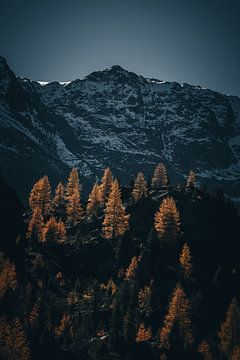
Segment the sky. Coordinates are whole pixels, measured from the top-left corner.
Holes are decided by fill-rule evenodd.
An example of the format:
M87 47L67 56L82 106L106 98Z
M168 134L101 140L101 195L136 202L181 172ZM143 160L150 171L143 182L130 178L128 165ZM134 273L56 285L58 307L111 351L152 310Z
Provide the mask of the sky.
M117 64L128 70L144 76L165 80L189 83L218 91L225 94L240 95L240 0L96 0L0 0L0 54L6 58L10 66L17 75L40 81L68 81L85 76L93 71L105 69Z

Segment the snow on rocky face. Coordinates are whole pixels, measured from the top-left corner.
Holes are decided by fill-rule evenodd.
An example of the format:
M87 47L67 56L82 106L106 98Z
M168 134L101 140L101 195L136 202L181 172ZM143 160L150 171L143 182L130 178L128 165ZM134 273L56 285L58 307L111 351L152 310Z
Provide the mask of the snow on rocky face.
M65 179L71 167L78 166L80 177L88 191L94 180L100 177L104 168L110 165L114 174L127 183L141 170L148 176L152 174L154 166L160 162L164 162L168 170L172 182L182 182L190 169L195 169L199 182L212 187L222 187L229 197L240 200L239 188L240 170L240 98L223 95L213 91L190 85L144 78L126 70L116 65L107 70L94 72L83 79L78 79L68 83L51 82L41 83L15 77L2 58L0 64L0 87L1 163L1 169L7 179L24 197L36 179L46 173L55 185L62 177ZM21 100L16 106L16 92ZM16 170L19 176L16 180Z

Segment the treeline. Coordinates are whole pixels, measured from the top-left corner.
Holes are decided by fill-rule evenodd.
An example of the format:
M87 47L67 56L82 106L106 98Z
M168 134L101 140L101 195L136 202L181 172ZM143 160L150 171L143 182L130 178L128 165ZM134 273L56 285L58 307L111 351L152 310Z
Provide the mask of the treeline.
M59 183L53 196L48 176L44 176L35 183L30 193L26 221L26 236L17 238L17 266L2 253L0 257L0 353L2 359L40 359L44 358L75 359L230 359L240 359L240 313L238 276L240 264L236 259L235 239L229 242L229 253L226 246L226 262L221 232L212 235L212 244L207 245L209 228L214 223L216 211L223 211L227 229L237 225L239 218L236 211L219 192L214 196L196 185L196 174L191 170L184 185L170 186L165 164L158 164L150 181L146 181L143 172L138 173L134 182L131 186L122 189L109 168L105 169L102 179L94 185L85 204L82 200L77 168L72 169L66 184ZM201 238L205 248L197 241L191 241L191 237ZM204 261L215 253L217 257L210 263ZM221 285L227 291L221 295ZM218 240L220 249L215 249ZM198 222L196 226L191 219ZM210 215L204 216L208 210Z

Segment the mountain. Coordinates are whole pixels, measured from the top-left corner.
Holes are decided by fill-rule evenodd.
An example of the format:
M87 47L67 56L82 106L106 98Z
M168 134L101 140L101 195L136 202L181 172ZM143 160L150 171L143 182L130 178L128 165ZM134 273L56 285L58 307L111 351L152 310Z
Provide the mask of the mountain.
M81 181L87 190L94 180L100 177L104 168L110 166L116 176L121 178L124 182L129 182L140 169L150 176L156 164L163 161L173 182L183 182L189 169L194 169L200 183L204 183L209 187L221 187L227 196L236 201L240 201L238 186L240 178L240 98L222 94L196 86L145 78L116 65L106 70L94 72L82 79L78 79L68 83L53 82L43 83L16 77L7 64L4 58L0 58L0 86L1 168L6 179L25 200L34 180L47 173L54 184L67 176L71 167L75 166L79 168Z

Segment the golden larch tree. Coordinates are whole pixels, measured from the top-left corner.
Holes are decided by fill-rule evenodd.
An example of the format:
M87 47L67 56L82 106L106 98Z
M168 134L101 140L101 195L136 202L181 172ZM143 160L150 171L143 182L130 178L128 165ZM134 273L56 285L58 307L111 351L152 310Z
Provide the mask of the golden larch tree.
M27 238L29 238L31 243L34 242L38 242L42 241L42 237L44 221L41 209L38 207L34 209L33 213L28 226L27 234Z
M218 334L219 336L220 342L219 346L220 350L223 355L230 356L235 348L240 345L240 307L238 302L236 298L233 298L233 299L227 310L226 316L224 321L221 326Z
M131 260L131 261L128 268L127 269L125 273L125 279L128 280L134 279L136 276L136 272L139 264L140 258L141 257L134 256Z
M74 226L78 224L83 220L84 216L83 207L82 209L81 200L81 189L79 183L78 172L76 168L73 168L69 176L67 185L66 190L66 196L67 204L66 208L67 214L67 220L69 225L70 223L70 226Z
M179 233L180 229L180 219L179 212L176 206L176 204L173 198L171 197L166 197L162 202L159 208L159 210L155 215L155 229L162 240L170 245L174 243Z
M152 337L152 333L150 328L145 328L144 324L142 322L139 327L136 335L136 339L135 339L137 343L139 343L147 341L151 339Z
M152 178L151 185L152 189L157 190L162 188L166 188L168 184L168 180L166 168L164 164L162 163L161 163L157 165L154 171L153 177Z
M122 205L121 194L120 188L117 179L112 184L105 210L105 215L103 223L103 236L106 238L113 238L124 235L125 231L129 228L129 215L126 215L124 206Z
M91 220L95 217L97 216L101 202L101 191L100 186L96 183L95 183L90 194L89 195L88 201L86 209L86 214L88 219Z
M65 189L64 185L60 182L57 187L55 191L55 195L53 200L54 208L57 209L64 207L65 203L65 199L66 195L65 193Z
M192 271L192 265L191 252L189 246L185 243L181 251L180 257L179 258L179 262L181 266L183 271L184 277L186 280L190 280L191 279Z
M58 243L56 242L62 243L65 241L66 237L66 232L64 224L61 220L58 223L57 220L53 217L51 217L46 224L43 231L43 241L48 242L53 242Z
M30 208L34 211L36 207L40 208L42 213L43 217L47 216L51 211L51 204L52 206L51 199L51 186L48 177L45 175L39 180L35 183L31 191L29 198L29 202Z
M99 193L101 201L101 206L104 206L107 200L108 195L111 189L111 188L113 181L113 176L110 168L108 166L104 171L103 177L102 177L100 186L99 191L100 191Z
M186 188L187 190L194 189L196 185L196 175L194 171L192 170L190 170L189 173L187 180Z
M145 181L144 174L141 172L139 172L134 183L134 185L132 193L132 198L134 202L140 201L139 200L143 197L147 197L147 193L148 189L147 186L147 182Z
M160 332L160 341L161 347L169 349L171 344L171 339L176 339L181 341L185 349L193 343L194 339L191 325L190 314L190 304L183 289L179 283L173 291L172 295L164 321L163 326ZM173 331L175 332L173 335Z

